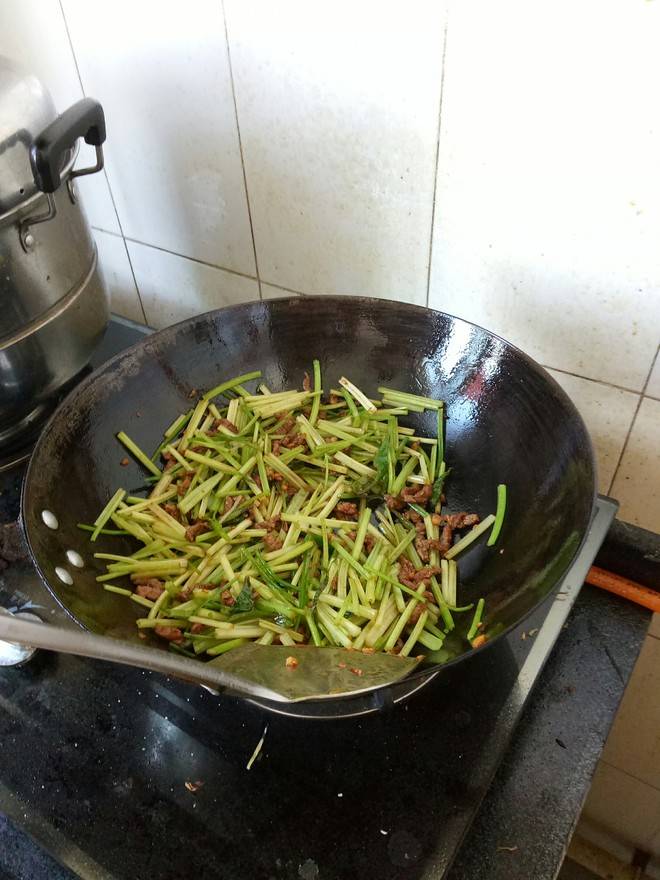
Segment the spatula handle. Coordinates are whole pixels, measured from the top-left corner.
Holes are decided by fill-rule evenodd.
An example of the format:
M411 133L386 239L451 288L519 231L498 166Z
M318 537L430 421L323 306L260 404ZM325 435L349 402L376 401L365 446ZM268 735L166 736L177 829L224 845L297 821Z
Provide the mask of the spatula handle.
M47 624L34 623L21 620L10 614L0 614L0 638L12 642L62 653L77 655L150 670L183 679L189 682L235 693L278 702L288 702L282 695L265 687L242 680L231 674L226 673L216 666L172 654L156 649L134 645L124 641L77 630L60 628Z

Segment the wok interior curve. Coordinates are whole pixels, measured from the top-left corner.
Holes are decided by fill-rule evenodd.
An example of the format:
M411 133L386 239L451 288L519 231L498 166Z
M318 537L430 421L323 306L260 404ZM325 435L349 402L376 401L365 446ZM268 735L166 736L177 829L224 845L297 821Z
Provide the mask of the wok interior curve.
M145 474L135 461L124 467L120 463L126 454L114 435L122 429L150 454L175 416L191 408L191 391L204 390L238 374L261 368L264 382L274 391L299 386L314 357L321 360L324 388L336 387L338 378L344 374L372 396L380 384L446 400L447 410L445 459L452 472L446 483L447 511L476 511L482 518L495 510L497 483L508 484L506 519L497 545L489 549L483 540L459 558L459 604L485 597L488 631L502 633L521 622L555 587L569 567L589 527L595 492L593 453L585 426L570 400L546 372L522 352L486 330L443 313L403 303L355 297L300 297L228 307L196 317L154 334L106 363L74 390L51 419L32 456L24 486L22 516L31 553L50 591L76 621L94 632L135 641L135 620L141 610L123 597L104 591L94 578L105 572L94 551L129 554L137 548L131 538L100 536L94 545L76 523L92 523L118 486L137 491ZM401 420L435 437L432 413ZM66 550L76 550L84 559L85 567L77 570L67 561ZM60 522L57 530L46 528L40 513L50 509ZM74 582L68 587L54 573L57 566L66 567Z

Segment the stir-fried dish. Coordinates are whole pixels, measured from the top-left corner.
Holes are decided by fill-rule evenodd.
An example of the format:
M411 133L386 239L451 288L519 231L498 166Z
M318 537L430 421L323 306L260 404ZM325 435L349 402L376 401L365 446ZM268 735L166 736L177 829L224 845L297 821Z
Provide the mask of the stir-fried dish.
M177 418L164 433L163 441L150 459L123 431L116 436L149 473L146 498L118 489L92 526L81 525L95 542L99 534L131 536L142 546L130 555L96 552L108 570L97 578L106 590L122 595L145 609L136 622L140 637L165 639L173 650L207 660L253 640L261 644L340 646L366 652L385 651L403 655L438 652L449 634L459 632L475 648L486 642L483 599L461 607L457 599L457 555L487 531L489 545L497 540L506 508L506 487L498 486L496 512L482 519L474 512L445 512L444 404L438 400L380 386L373 401L345 377L325 398L319 361L314 361L312 375L305 374L301 390L273 391L260 382L260 371L234 378L205 393L191 410ZM423 412L435 414L436 436L421 436L398 420Z

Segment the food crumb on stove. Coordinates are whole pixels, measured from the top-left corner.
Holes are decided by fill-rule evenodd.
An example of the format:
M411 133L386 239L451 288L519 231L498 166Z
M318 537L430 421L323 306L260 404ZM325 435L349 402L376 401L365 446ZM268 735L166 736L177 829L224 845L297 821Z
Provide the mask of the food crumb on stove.
M250 770L257 758L260 754L263 746L268 729L268 724L266 724L263 731L262 735L255 748L246 766L246 770Z
M188 398L190 399L194 398L197 394L198 393L196 388L192 388L190 392L189 393Z
M337 797L340 798L344 797L342 792L338 792L340 793L337 793Z
M384 830L385 829L380 829L380 833L383 835L388 835L388 831Z
M187 781L184 783L186 789L192 793L196 792L204 785L204 781L198 780L196 781Z
M121 459L120 464L123 467L127 466L129 463L129 458L127 457L125 457Z
M294 669L298 667L299 664L297 659L292 656L288 656L285 661L285 666L288 668Z
M504 846L498 846L496 851L499 852L508 852L512 853L518 851L518 845L510 846L502 845Z
M556 738L555 741L562 749L567 749L567 747L565 743L560 738Z
M530 638L534 637L539 631L539 629L538 628L534 628L530 630L529 630L527 634Z
M141 411L137 410L135 414L137 418L141 418L142 414Z

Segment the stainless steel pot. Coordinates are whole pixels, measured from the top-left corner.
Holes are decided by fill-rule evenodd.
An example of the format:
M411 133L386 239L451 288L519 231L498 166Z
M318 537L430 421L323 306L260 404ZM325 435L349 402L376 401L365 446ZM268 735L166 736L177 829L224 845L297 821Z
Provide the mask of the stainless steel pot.
M48 403L86 364L106 327L109 316L107 294L98 266L97 253L85 214L76 196L74 177L98 171L103 167L102 143L105 139L105 121L101 105L92 99L81 99L58 118L51 97L39 81L7 59L0 56L0 452L19 442ZM98 161L94 168L74 170L78 137L95 146Z

